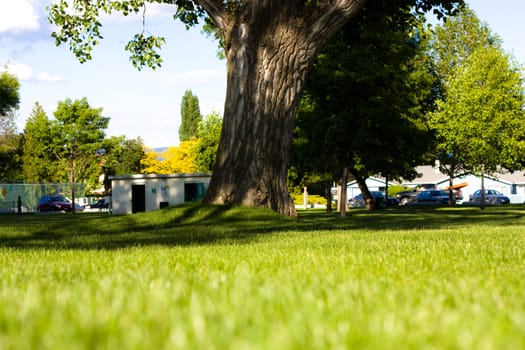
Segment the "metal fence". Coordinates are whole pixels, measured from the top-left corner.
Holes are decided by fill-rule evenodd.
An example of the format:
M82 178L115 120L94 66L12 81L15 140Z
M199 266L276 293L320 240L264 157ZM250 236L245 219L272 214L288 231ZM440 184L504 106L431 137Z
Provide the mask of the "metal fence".
M36 212L36 209L39 197L46 194L61 194L70 199L71 199L71 185L64 183L23 184L10 184L0 183L0 213L18 213L19 209L19 200L20 202L20 210L22 213L29 212ZM86 188L85 184L75 184L75 197L80 198L85 197L86 193L85 188Z

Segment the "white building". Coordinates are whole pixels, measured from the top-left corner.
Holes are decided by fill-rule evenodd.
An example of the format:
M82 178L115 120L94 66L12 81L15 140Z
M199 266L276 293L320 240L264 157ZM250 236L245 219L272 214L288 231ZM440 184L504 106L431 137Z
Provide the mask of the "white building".
M485 189L491 189L499 191L510 198L512 204L521 204L525 203L525 172L521 171L511 173L506 173L486 174L484 177L484 185ZM429 166L420 166L415 169L421 175L410 182L404 182L403 185L409 187L415 187L419 185L429 184L433 184L439 189L446 189L449 185L449 180L448 176L440 172L437 167ZM476 175L468 174L470 175L459 176L455 177L453 181L455 185L462 183L468 184L461 189L464 201L468 201L470 195L474 193L476 190L481 189L481 177Z
M112 197L111 202L112 214L118 215L135 213L155 210L183 203L188 201L199 200L203 198L207 190L211 175L207 173L197 173L193 174L147 174L115 176L110 176L112 187Z
M386 188L386 183L385 179L374 177L370 177L365 180L365 182L370 192L371 191L376 191L385 192ZM347 198L350 199L360 194L361 192L356 180L347 183Z
M491 189L499 191L510 198L512 204L525 204L525 171L518 171L513 173L508 173L486 174L484 177L484 183L485 189ZM430 185L434 186L438 189L446 189L449 185L449 179L447 175L440 172L438 167L431 166L419 166L415 169L419 175L413 181L403 182L400 184L407 187L417 187L423 185ZM468 185L461 188L462 195L465 202L469 201L469 196L479 189L481 189L481 177L476 175L468 174L470 175L458 176L453 179L453 185L458 185L464 183ZM386 187L385 179L378 177L370 177L366 179L366 183L370 191L379 191L384 192ZM356 181L352 181L347 184L347 198L352 198L361 193ZM337 194L337 189L333 187L332 191L335 199ZM396 185L396 182L390 182L389 185Z

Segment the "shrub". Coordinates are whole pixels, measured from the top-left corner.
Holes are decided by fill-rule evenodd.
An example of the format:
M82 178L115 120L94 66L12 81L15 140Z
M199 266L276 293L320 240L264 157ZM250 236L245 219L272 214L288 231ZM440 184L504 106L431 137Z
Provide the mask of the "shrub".
M308 203L309 205L314 204L319 204L326 205L327 203L326 198L323 197L319 195L308 195ZM303 203L303 193L299 193L295 192L296 193L291 193L290 195L293 201L296 205L302 205Z

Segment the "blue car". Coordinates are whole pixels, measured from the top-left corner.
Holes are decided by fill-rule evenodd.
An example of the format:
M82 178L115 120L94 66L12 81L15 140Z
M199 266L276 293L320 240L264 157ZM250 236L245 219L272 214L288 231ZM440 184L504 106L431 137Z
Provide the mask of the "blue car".
M488 204L509 204L510 202L510 198L506 196L502 193L496 190L489 189L485 189L485 203ZM470 203L481 203L481 200L482 190L477 190L471 195L470 196Z
M420 192L417 196L416 201L413 203L422 204L448 204L449 202L449 193L448 191L440 190L428 190Z

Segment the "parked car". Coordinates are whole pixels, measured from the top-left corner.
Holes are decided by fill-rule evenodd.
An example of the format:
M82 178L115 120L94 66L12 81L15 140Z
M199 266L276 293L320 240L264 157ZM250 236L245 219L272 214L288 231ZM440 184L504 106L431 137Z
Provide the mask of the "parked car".
M397 198L393 197L387 197L386 199L388 207L389 206L398 206L399 204L399 200Z
M37 212L70 212L72 209L72 203L63 196L61 195L44 195L39 198L37 206Z
M77 203L75 203L75 211L78 212L84 211L85 208L86 207Z
M438 190L427 190L419 193L414 203L435 204L448 204L449 202L449 193L448 191Z
M486 189L485 192L485 204L510 204L510 198L506 196L502 193L496 190ZM481 203L482 189L475 191L469 198L470 203Z
M419 195L422 191L429 190L436 190L436 186L433 184L421 184L411 189L403 191L396 193L396 197L398 201L402 206L411 202L416 202Z
M350 201L349 202L349 206L358 208L359 207L365 207L365 201L363 197L362 193L361 193L348 200ZM377 203L377 198L380 198L380 200L384 199L384 193L379 191L371 191L371 195Z
M391 197L385 198L385 194L383 192L379 191L371 191L372 196L374 199L376 204L378 204L384 206L385 200L387 201L388 206L396 206L400 203L399 202L396 198ZM349 206L352 207L365 207L365 202L362 194L359 194L349 200Z
M103 198L102 198L93 203L88 207L91 209L108 209L109 207L109 202L107 199Z

